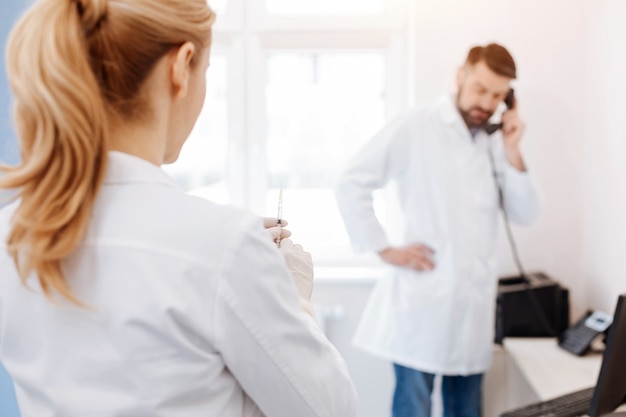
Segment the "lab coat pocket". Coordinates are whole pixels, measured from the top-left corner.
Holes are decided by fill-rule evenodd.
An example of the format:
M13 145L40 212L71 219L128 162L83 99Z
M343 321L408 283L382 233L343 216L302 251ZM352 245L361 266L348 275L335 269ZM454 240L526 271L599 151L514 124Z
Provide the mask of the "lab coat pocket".
M433 304L440 303L450 292L451 277L444 265L438 264L433 271L417 271L406 269L399 269L396 275L397 284L396 286L398 303L398 307L403 310L411 310L427 304Z
M485 257L475 256L470 263L471 267L468 276L468 283L484 290L492 289L496 285L497 277L497 270L496 259L493 257Z

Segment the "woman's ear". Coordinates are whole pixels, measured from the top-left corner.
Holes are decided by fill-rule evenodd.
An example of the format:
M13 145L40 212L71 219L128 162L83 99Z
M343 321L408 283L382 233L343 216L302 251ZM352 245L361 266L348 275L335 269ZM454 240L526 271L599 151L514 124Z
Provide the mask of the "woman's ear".
M183 98L187 95L189 87L189 82L191 74L191 62L196 52L196 49L194 44L190 42L186 42L174 51L174 55L171 67L171 79L174 98Z

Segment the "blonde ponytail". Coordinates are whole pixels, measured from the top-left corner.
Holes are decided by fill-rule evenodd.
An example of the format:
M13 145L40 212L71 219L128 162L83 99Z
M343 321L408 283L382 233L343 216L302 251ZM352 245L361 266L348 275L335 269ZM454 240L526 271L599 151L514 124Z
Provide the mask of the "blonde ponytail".
M150 105L142 101L139 90L155 63L172 48L190 40L202 48L208 46L214 15L203 0L39 0L18 23L12 32L7 45L7 72L14 95L14 119L21 147L22 164L16 167L0 167L5 174L0 179L0 188L18 189L19 205L14 215L7 244L23 282L35 271L45 295L51 298L54 292L77 304L82 305L73 294L63 274L61 261L73 252L82 240L89 224L90 215L105 173L107 156L107 123L112 117L135 118Z
M61 260L72 252L83 237L94 201L106 167L106 115L98 84L89 62L82 20L76 4L69 0L40 2L24 16L11 34L7 47L7 71L16 98L14 114L22 151L23 165L13 169L6 169L7 175L0 180L1 188L19 188L20 204L14 216L7 246L24 281L33 270L37 273L43 291L50 297L53 290L77 304L61 271Z

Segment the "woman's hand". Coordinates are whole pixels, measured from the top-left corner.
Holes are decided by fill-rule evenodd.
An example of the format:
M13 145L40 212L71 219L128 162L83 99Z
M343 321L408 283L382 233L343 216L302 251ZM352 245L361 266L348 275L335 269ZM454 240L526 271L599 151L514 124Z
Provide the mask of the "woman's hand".
M270 234L273 242L274 242L278 245L282 240L291 237L291 232L283 227L288 226L288 223L286 220L282 219L279 226L277 218L263 217L264 226Z
M297 289L301 308L312 317L315 318L314 311L310 303L314 284L314 274L312 258L310 253L304 251L302 246L298 244L294 244L290 239L285 239L281 242L280 251L283 255L286 262L287 267L293 278Z

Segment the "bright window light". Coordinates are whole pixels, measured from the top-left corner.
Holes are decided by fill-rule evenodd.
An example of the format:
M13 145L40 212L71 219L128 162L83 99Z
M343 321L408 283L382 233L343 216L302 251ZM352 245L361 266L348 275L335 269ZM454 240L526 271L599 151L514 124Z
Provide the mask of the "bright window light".
M228 0L209 0L209 5L213 11L214 11L218 14L225 12L226 9L228 5Z
M284 204L284 216L288 221L295 238L313 253L326 259L348 257L352 254L342 220L339 214L332 188L338 175L349 159L384 123L386 106L385 93L385 58L381 52L274 52L267 56L268 83L266 87L267 139L266 143L268 186L265 213L275 213L279 188L283 186Z
M267 10L270 14L293 15L313 15L336 14L377 14L383 11L384 5L384 0L266 0L266 6Z
M165 170L184 188L215 202L224 203L229 202L226 177L228 150L228 123L227 100L228 68L226 57L213 53L207 75L207 90L205 102L200 115L176 162L171 165L164 166Z

